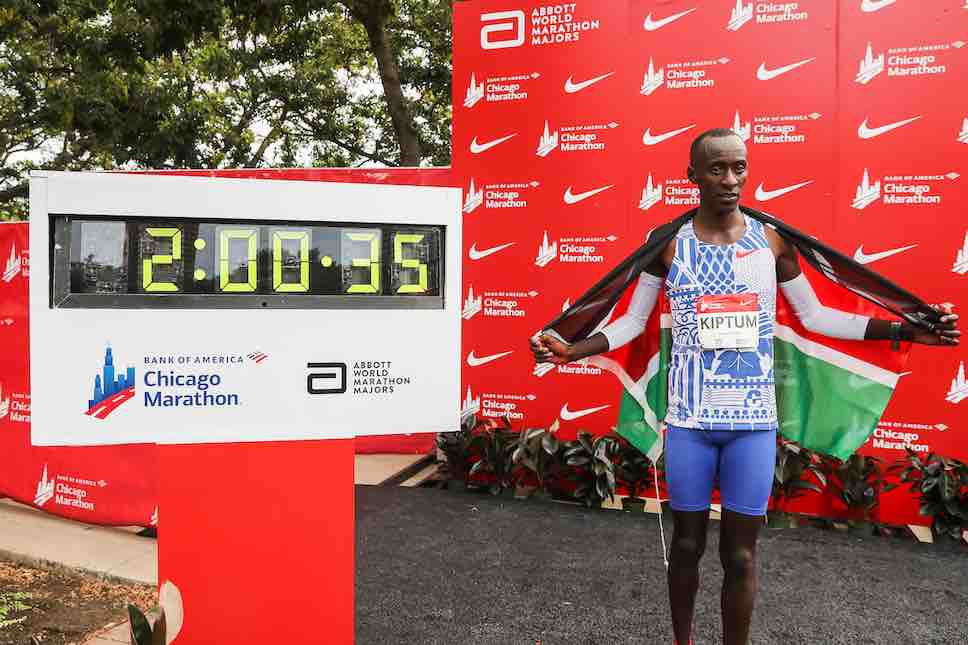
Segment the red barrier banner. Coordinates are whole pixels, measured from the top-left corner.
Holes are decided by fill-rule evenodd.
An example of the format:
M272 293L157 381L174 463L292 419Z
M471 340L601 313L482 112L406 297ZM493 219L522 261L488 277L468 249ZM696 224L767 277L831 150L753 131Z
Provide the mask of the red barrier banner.
M713 127L731 127L748 145L751 172L742 201L818 237L931 301L963 307L968 263L968 231L961 216L967 197L963 150L968 141L968 110L957 91L968 79L968 10L962 0L916 3L825 0L775 3L746 0L640 0L554 3L525 0L490 0L454 6L454 164L457 180L465 190L463 409L487 417L510 417L517 425L546 426L559 419L562 439L571 439L579 429L606 434L615 423L619 385L591 365L533 366L526 339L605 274L656 226L698 204L698 190L686 178L689 142L699 133ZM860 452L892 462L912 450L968 459L966 349L917 347L882 423ZM881 514L883 521L924 523L910 494L899 490L884 497ZM808 512L840 513L836 503L827 498L799 503Z

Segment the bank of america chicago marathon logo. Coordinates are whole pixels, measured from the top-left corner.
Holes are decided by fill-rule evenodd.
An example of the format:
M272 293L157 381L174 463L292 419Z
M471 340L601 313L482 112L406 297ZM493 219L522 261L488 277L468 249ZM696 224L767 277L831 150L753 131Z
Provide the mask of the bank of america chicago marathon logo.
M775 24L793 22L802 22L809 19L809 12L805 10L807 3L795 2L767 2L748 0L736 0L735 4L730 10L729 18L725 28L730 31L737 31L752 20L756 24Z
M539 136L535 154L543 159L556 149L563 153L584 152L601 152L607 149L607 135L619 127L619 123L614 121L600 124L578 124L562 125L555 129L550 128L549 120L545 120L543 132Z
M219 369L229 366L240 366L250 363L260 365L270 357L266 352L255 351L244 355L233 354L201 355L188 354L178 355L146 355L144 359L145 369L142 384L144 388L143 406L147 408L192 407L218 407L239 406L242 402L239 393L222 391L225 375ZM137 392L137 372L132 365L120 370L115 365L112 347L108 344L100 372L94 375L93 390L85 415L102 420L107 418L123 405L134 398Z
M522 10L518 9L481 14L480 44L483 50L494 50L521 47L528 41L532 47L538 47L579 42L585 33L599 30L602 26L600 20L578 12L579 3L582 8L601 6L596 2L545 4L532 9L529 16Z
M89 491L84 488L95 490L108 486L108 482L102 479L97 481L89 480L67 475L49 475L48 464L45 464L35 491L34 504L41 509L53 498L55 505L69 507L89 511L95 511L95 503L88 499Z
M531 192L538 188L542 184L535 180L524 182L496 182L477 186L474 178L471 178L469 188L466 194L462 209L464 214L470 214L482 206L486 209L518 209L527 208Z
M868 84L875 78L885 73L889 77L907 77L930 76L945 74L953 62L951 58L956 51L964 48L966 41L956 40L957 41L888 48L886 52L880 51L876 53L872 42L868 42L864 53L860 61L858 71L855 76L855 82L864 85Z
M536 363L532 370L532 374L539 378L543 377L550 372L556 369L559 374L572 375L586 375L597 376L602 374L604 370L588 364L588 359L583 359L578 361L570 363L557 365L550 363ZM598 325L589 333L589 337L602 330L611 321L615 308L614 306ZM561 308L562 312L567 311L571 306L570 299L566 299L563 303Z
M508 418L515 421L524 420L525 414L520 410L520 406L532 403L537 400L537 396L531 393L524 394L512 393L481 393L475 398L469 385L464 399L461 403L460 417L465 418L474 415L483 418Z
M29 254L28 249L23 249L22 253L18 255L15 243L11 243L10 251L3 265L3 272L0 276L0 280L6 283L10 283L19 275L23 275L28 278L29 272Z
M887 175L880 179L873 180L869 169L865 168L851 204L852 209L862 210L879 200L888 205L905 205L936 206L942 204L944 196L940 194L945 184L959 179L960 174L955 172L927 175Z
M525 74L485 77L478 81L475 73L471 74L463 103L464 107L470 109L482 101L486 103L504 103L524 101L528 99L528 85L541 77L539 71Z
M741 117L740 110L735 110L731 129L745 142L763 145L788 144L799 144L806 143L808 136L805 127L818 121L823 115L817 112L806 114L778 114L754 115L751 121L748 114L745 120Z
M638 92L645 96L650 96L662 87L672 90L699 89L710 89L716 86L715 75L720 67L729 63L730 59L726 57L668 62L664 67L657 65L651 56Z
M955 259L952 268L952 272L961 275L968 274L968 232L966 232L962 248L957 250Z
M534 263L537 267L542 268L546 267L555 259L564 264L603 264L605 259L600 251L603 244L616 242L619 238L615 235L599 236L575 236L563 237L558 240L551 241L546 230L541 240Z
M962 125L957 137L957 141L964 144L968 144L968 115L963 119Z
M490 290L475 295L473 285L469 285L466 299L464 301L461 315L464 320L470 320L480 314L487 318L518 318L525 317L527 304L538 296L539 292L534 290L526 291L512 291Z
M968 378L966 378L965 363L962 361L954 378L952 379L950 387L945 397L947 401L954 404L958 404L968 398Z
M6 398L3 398L3 392L2 383L0 383L0 421L8 416L10 408L10 398L9 394Z
M0 383L0 420L7 419L11 422L22 423L30 423L31 404L29 394L13 391L15 392L6 391L6 397L2 383Z

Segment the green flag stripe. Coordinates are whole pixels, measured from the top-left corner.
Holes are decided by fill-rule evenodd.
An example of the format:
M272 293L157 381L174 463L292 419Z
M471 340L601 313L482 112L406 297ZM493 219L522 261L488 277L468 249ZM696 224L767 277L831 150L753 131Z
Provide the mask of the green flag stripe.
M896 385L898 378L898 374L844 353L825 345L808 339L800 335L790 327L778 323L775 327L775 336L778 341L784 341L797 347L802 353L811 357L847 370L865 379L877 382L886 387L893 389Z
M806 448L846 459L862 445L874 429L890 398L893 388L875 379L865 378L866 374L818 358L802 350L799 344L788 342L778 334L774 346L774 369L777 376L776 387L778 413L781 434Z

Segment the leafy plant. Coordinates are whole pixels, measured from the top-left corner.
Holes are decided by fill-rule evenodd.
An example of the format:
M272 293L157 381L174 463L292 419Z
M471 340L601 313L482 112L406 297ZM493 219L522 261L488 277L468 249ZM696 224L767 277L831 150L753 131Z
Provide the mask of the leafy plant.
M653 481L653 466L650 460L637 448L624 439L620 437L616 439L618 443L617 454L617 462L615 466L616 476L619 482L625 484L628 489L630 497L634 499L640 499L640 494L647 490Z
M599 506L605 498L614 499L616 483L614 461L617 455L619 444L614 436L593 437L591 433L582 431L578 433L576 440L565 445L563 453L564 463L572 468L570 475L577 485L571 495L589 507Z
M512 474L513 466L511 455L517 446L518 434L511 430L510 419L504 418L499 421L487 420L476 427L469 444L469 453L472 459L476 457L468 472L468 479L478 475L485 475L488 481L487 488L492 495L499 495L503 489L512 487Z
M15 625L26 621L27 616L22 616L14 618L13 615L20 612L28 611L33 608L23 601L30 599L30 594L23 592L4 592L0 594L0 629Z
M460 429L455 432L441 433L436 436L436 445L446 458L447 463L446 470L449 480L466 480L468 473L468 459L470 443L473 437L472 432L478 422L475 415L469 415L462 419Z
M828 485L849 510L861 515L863 523L869 522L871 513L880 502L880 495L884 488L884 472L881 460L875 457L854 454L846 462L832 457L823 459L823 468L827 476Z
M138 608L133 605L129 604L128 608L131 645L165 645L166 641L166 622L164 610L161 610L158 618L152 626L147 618Z
M557 438L556 433L559 427L558 419L548 429L532 428L522 429L511 458L519 482L531 478L536 481L538 489L545 495L549 494L549 477L553 479L560 474L561 466L559 455L562 444Z
M820 466L821 460L819 455L803 448L797 444L778 435L776 457L772 495L774 503L778 509L784 510L790 501L804 495L806 491L822 492L822 486L827 486L827 480ZM808 479L809 474L819 481L820 485Z
M906 484L912 492L918 495L920 500L920 514L933 517L932 528L935 535L946 535L956 540L960 540L964 532L968 527L968 465L958 460L944 457L930 453L922 458L908 447L906 457L900 463L888 468L889 472L900 471L899 483L885 486L884 491Z

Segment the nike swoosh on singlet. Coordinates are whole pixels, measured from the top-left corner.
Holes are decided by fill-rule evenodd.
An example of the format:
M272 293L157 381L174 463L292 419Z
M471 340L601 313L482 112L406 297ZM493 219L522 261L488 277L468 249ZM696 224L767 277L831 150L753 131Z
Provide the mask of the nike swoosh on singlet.
M650 12L646 17L643 26L645 30L650 32L655 31L696 10L696 8L694 8L657 20L653 20Z
M496 146L516 136L516 133L485 143L478 143L476 136L475 136L470 145L470 151L474 154L479 154Z
M765 62L761 63L757 71L756 76L758 80L765 81L773 79L817 59L816 57L812 57L785 66L770 70L766 67Z
M858 136L862 139L870 139L913 122L921 118L921 115L906 119L875 128L869 128L866 117L861 124L858 129Z

